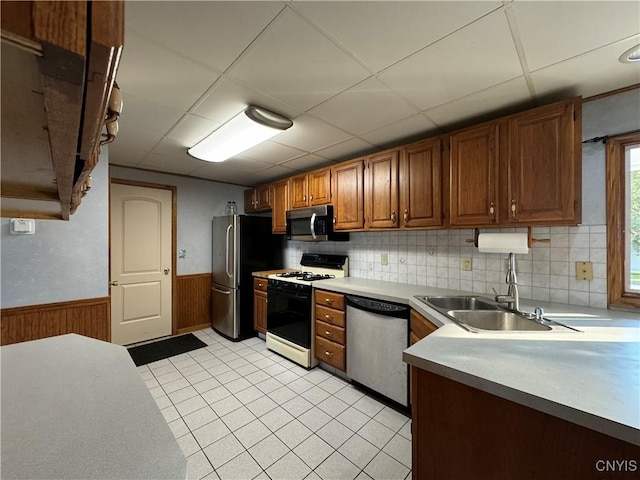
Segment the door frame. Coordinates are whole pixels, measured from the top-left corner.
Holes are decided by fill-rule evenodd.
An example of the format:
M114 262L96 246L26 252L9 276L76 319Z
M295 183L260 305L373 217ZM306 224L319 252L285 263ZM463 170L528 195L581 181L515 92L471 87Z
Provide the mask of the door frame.
M171 296L172 304L171 311L172 315L171 324L171 336L177 335L177 270L177 187L173 185L151 183L115 178L111 178L109 185L114 184L118 184L148 188L170 190L172 194L171 209L171 233L172 237L171 244ZM111 204L110 197L111 191L109 187L109 262L108 268L111 276ZM109 342L111 342L111 324L109 321L109 329L108 334ZM111 288L109 285L109 297L111 306Z

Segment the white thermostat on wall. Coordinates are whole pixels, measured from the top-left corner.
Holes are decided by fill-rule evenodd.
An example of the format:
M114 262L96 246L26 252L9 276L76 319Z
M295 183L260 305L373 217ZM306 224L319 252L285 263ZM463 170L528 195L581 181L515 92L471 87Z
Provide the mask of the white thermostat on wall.
M16 235L30 235L35 233L35 219L16 218L12 218L10 221L10 233Z

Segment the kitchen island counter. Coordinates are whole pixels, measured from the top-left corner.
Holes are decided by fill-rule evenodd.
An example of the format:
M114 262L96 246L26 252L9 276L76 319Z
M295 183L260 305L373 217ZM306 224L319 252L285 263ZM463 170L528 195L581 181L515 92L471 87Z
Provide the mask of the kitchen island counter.
M1 419L2 429L1 456L2 478L93 479L185 479L187 472L187 462L173 435L125 348L120 346L73 334L4 346L0 350L2 366Z

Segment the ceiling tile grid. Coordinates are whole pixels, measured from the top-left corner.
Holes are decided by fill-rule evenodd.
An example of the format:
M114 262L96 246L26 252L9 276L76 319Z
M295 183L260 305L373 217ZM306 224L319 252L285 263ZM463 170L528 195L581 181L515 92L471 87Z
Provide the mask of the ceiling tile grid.
M410 140L437 134L475 120L573 95L590 96L640 82L640 66L617 62L622 51L640 42L640 2L612 1L540 2L506 1L362 1L352 2L296 1L291 2L157 1L125 3L125 47L117 79L125 101L118 138L110 147L110 162L238 184L254 185L369 153ZM293 119L292 128L222 164L211 164L189 157L187 149L252 103Z

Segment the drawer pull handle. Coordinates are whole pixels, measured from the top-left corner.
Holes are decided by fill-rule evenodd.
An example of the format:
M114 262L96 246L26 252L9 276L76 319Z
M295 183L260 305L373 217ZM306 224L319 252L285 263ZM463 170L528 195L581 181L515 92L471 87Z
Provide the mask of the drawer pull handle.
M325 353L325 355L329 356L333 356L333 353L328 351L323 352Z
M258 285L260 288L264 286L262 285L264 284L260 283Z
M334 300L329 298L325 298L325 302L328 303L332 304Z
M332 332L328 331L325 331L325 335L327 336L331 336L333 335Z
M333 320L333 317L327 314L324 315L326 316L324 316L326 320L331 321Z

